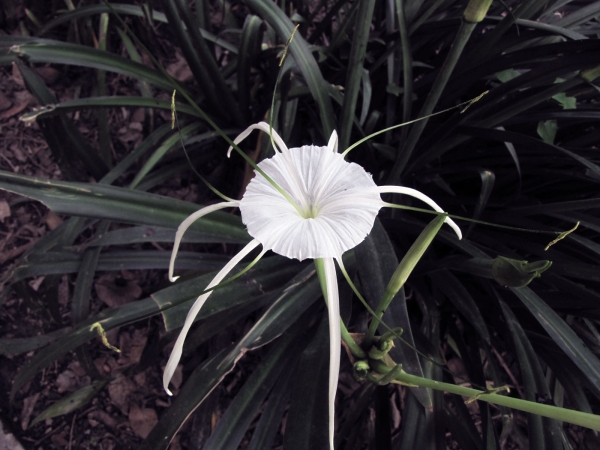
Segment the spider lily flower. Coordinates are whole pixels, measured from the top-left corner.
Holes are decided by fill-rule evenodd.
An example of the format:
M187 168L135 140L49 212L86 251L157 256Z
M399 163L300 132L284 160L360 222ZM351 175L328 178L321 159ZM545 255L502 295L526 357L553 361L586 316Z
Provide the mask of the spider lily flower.
M251 180L241 200L224 202L206 207L189 216L178 228L169 269L169 280L175 281L173 274L175 257L183 234L194 221L215 210L232 207L240 207L242 220L253 240L242 249L215 277L207 289L219 284L236 265L255 248L262 245L262 254L269 250L286 257L298 259L322 259L325 275L330 337L329 395L329 441L333 449L334 405L339 373L341 350L339 298L334 259L341 266L343 253L361 243L370 232L380 208L389 205L381 200L381 193L407 194L421 200L438 212L444 212L433 200L416 190L397 186L377 186L370 175L359 165L345 161L343 156L337 152L338 134L334 131L327 146L320 147L312 145L288 149L279 135L264 121L251 126L233 141L237 145L255 129L272 134L276 155L257 164L271 181L258 174ZM200 295L191 308L165 368L163 379L164 389L171 395L168 386L181 357L184 340L196 316L211 293L210 291ZM448 217L446 221L461 239L460 228Z

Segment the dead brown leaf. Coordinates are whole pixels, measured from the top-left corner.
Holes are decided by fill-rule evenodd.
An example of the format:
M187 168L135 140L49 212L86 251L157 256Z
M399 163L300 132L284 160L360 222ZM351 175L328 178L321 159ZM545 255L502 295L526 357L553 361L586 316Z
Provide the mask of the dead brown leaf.
M137 108L133 113L130 118L130 122L135 123L141 123L144 121L145 115L145 109L143 108Z
M103 423L110 428L116 428L119 423L119 421L115 418L106 412L101 410L97 410L89 413L87 417L90 422L94 421Z
M23 430L27 429L34 409L41 393L39 392L35 394L24 399L23 404L23 409L21 413L21 425Z
M169 74L174 78L182 82L186 82L192 80L193 76L188 64L184 57L179 53L175 53L176 61L168 65L166 69Z
M129 411L130 398L136 389L136 385L133 381L121 374L108 385L108 390L111 401L116 407L120 409L123 414L127 415Z
M54 434L51 437L51 441L56 445L60 447L66 447L69 445L69 441L67 440L68 434L68 430L64 430L60 433Z
M46 217L45 221L51 231L55 229L63 223L63 220L57 215L52 211L49 211Z
M121 351L120 357L117 362L121 366L131 365L139 362L147 341L147 335L145 330L135 329L132 335L126 331L119 334L119 348Z
M86 372L85 370L78 361L73 361L75 362L70 363L68 367L77 377L81 378L86 376Z
M16 104L11 108L6 110L0 114L0 120L5 120L20 113L29 105L33 98L28 92L24 91L20 91L15 94L15 100Z
M4 93L0 91L0 111L3 111L9 108L12 104L12 102Z
M58 287L58 301L61 306L67 306L69 302L69 281L67 275L63 275L60 283Z
M14 143L9 146L11 152L16 160L22 163L27 161L28 159L23 150L19 144Z
M13 81L17 84L22 87L26 87L22 76L20 71L18 67L14 62L12 65L12 72L11 77Z
M58 392L61 393L73 391L78 387L80 383L76 374L72 371L68 369L58 375L56 380L56 384Z
M158 422L157 412L153 409L147 408L139 408L136 404L132 404L129 413L129 419L132 430L138 436L145 439L153 428Z
M113 273L109 273L101 276L95 284L96 292L99 298L110 307L118 307L137 299L141 296L142 290L136 280L128 280L123 277Z
M36 70L46 83L47 85L51 85L56 82L60 75L60 71L52 67L41 67L36 69Z

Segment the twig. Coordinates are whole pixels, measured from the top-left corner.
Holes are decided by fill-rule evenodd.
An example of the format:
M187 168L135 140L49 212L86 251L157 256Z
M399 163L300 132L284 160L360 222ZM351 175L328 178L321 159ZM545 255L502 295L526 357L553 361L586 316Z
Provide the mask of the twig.
M503 359L503 358L495 348L492 348L493 351L500 363L503 368L508 375L518 392L521 398L525 398L524 392L522 388L509 368Z

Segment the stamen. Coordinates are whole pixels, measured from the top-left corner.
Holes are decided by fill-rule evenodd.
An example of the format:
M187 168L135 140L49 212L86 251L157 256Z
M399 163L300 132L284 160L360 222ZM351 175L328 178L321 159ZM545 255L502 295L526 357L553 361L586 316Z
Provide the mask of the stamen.
M171 391L167 388L181 358L183 345L188 332L195 320L202 307L212 292L212 290L199 296L190 309L186 317L182 330L177 339L164 371L163 378L163 386L168 395L172 395ZM207 290L219 284L236 265L261 243L255 239L248 244L223 267L207 287Z
M224 202L208 206L197 211L189 216L180 224L176 233L175 239L169 266L169 271L168 276L170 281L172 282L176 281L178 277L173 277L175 260L182 237L187 230L195 221L208 214L217 210L232 207L239 207L239 201L232 201L230 202Z
M414 189L405 187L395 186L380 186L376 188L379 193L395 193L399 194L408 195L418 199L426 203L433 209L438 212L445 212L436 202L429 197L422 193ZM456 223L450 218L446 218L445 222L454 230L459 239L462 239L462 233L460 229ZM387 204L383 205L387 207Z
M250 126L234 139L233 143L237 145L250 135L253 130L257 129L266 133L269 135L270 133L270 129L269 125L265 122L260 122ZM283 140L278 134L275 130L272 130L272 135L273 139L277 145L274 147L276 152L284 153L289 151L286 145ZM233 146L229 146L227 153L227 157L229 158L233 149Z

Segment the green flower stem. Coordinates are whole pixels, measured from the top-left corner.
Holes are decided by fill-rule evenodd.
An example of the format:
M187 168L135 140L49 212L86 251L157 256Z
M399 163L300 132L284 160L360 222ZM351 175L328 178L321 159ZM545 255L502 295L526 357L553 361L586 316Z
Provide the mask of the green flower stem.
M463 16L465 21L474 23L478 23L482 21L485 17L492 3L492 0L471 0L467 6L464 12Z
M372 344L375 333L381 321L382 316L394 297L403 286L417 264L435 237L445 221L447 214L442 214L434 218L424 229L409 249L392 276L387 286L383 296L376 309L367 334L364 343L365 348L370 348Z
M547 405L501 395L487 393L483 391L420 377L403 372L395 378L395 383L424 387L455 394L508 407L525 412L535 414L589 428L600 432L600 416L559 407ZM394 369L387 366L383 363L378 361L371 361L371 365L376 368L376 371L385 374L390 372Z
M376 314L364 298L360 293L352 281L346 269L341 260L337 260L339 266L341 271L352 290L359 300L367 310L373 317L376 317ZM403 339L400 335L385 323L386 322L381 321L381 324L386 328L389 333L400 340L406 344L410 346L410 344ZM364 348L370 348L363 344Z
M367 355L363 349L356 343L348 331L342 319L340 317L341 329L341 337L348 347L353 356L359 359L366 359Z

